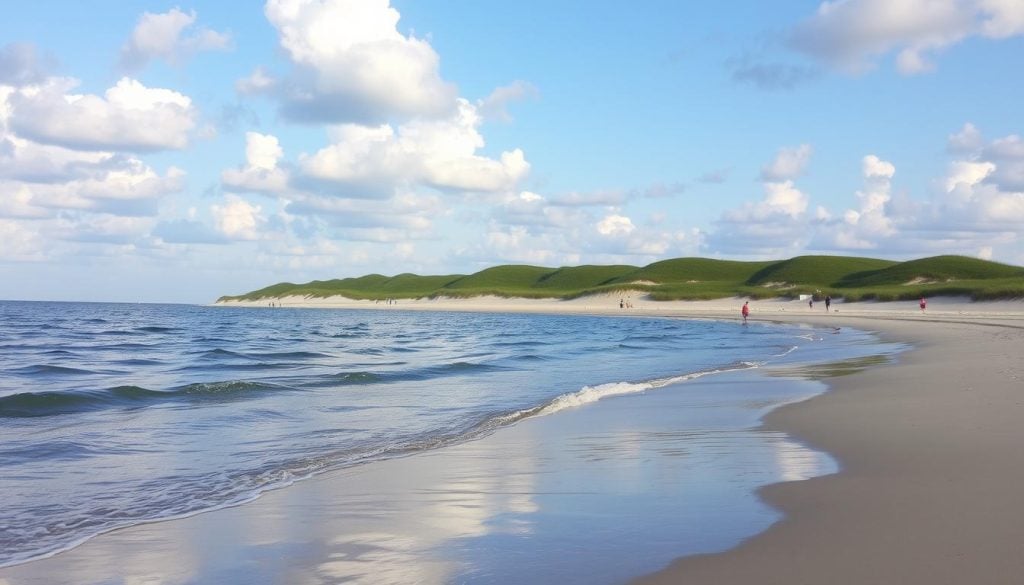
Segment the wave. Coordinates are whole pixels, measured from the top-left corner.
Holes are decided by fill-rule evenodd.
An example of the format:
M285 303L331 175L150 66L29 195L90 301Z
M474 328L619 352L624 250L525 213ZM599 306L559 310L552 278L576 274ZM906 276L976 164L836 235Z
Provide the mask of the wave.
M21 393L0 397L0 418L28 418L75 414L114 408L136 408L154 403L173 402L184 402L189 403L233 400L250 396L254 393L287 390L295 390L291 387L261 382L237 381L224 381L208 383L194 383L166 390L154 390L136 386L119 386L100 390L80 391L54 391Z
M319 352L303 351L292 351L290 352L267 352L265 353L251 352L244 354L244 355L254 359L304 359L331 358L336 357L329 354Z
M209 476L192 481L192 489L183 490L193 495L182 502L163 502L157 494L156 507L127 518L124 514L98 516L90 512L90 530L41 550L37 549L0 558L0 568L46 558L81 545L96 536L120 528L143 523L179 519L252 501L269 491L283 488L327 471L431 450L479 438L533 416L543 416L593 403L609 397L638 393L713 374L757 367L755 363L739 362L729 366L640 382L616 382L584 387L577 391L563 394L541 405L508 413L487 416L481 421L408 438L398 443L367 445L355 450L348 448L226 476ZM166 399L168 395L204 397L242 393L265 389L281 389L271 385L237 381L187 385L166 393L133 386L112 388L102 393L81 396L73 400L103 400L108 395L124 401L144 401L154 399ZM30 395L17 395L0 398L0 417L14 403L36 406L58 398L52 392ZM488 365L457 362L443 367L452 371L481 368ZM88 453L68 450L66 456L88 456ZM159 489L143 491L158 494ZM65 395L61 400L73 401Z
M356 371L341 372L320 377L311 383L303 383L303 387L322 387L371 384L429 380L449 376L505 370L509 368L499 365L458 361L448 364L415 369L388 372Z
M593 386L587 386L576 392L560 395L539 409L536 414L541 415L548 415L565 409L578 407L595 402L608 397L642 392L684 382L713 374L756 368L761 364L754 362L739 362L727 366L641 382L616 382Z
M91 370L61 366L42 364L37 364L9 370L8 372L25 375L46 375L50 374L71 375L91 375L99 373Z
M181 329L176 327L154 326L142 326L134 329L134 331L144 332L151 333L163 333L170 332L181 331Z

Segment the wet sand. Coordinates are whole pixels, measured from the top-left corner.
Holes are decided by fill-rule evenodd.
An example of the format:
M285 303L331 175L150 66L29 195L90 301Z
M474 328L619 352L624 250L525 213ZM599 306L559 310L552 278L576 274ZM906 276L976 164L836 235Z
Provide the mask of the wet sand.
M836 475L768 486L759 493L785 517L769 530L724 553L682 558L660 573L633 582L637 585L678 584L930 584L1019 584L1024 574L1024 507L1020 490L1024 484L1024 316L1009 302L987 313L983 303L930 314L872 314L865 308L861 316L821 315L800 320L879 331L885 337L910 341L916 348L900 356L899 363L829 380L830 392L803 403L784 407L766 417L765 428L783 430L836 457L843 470Z

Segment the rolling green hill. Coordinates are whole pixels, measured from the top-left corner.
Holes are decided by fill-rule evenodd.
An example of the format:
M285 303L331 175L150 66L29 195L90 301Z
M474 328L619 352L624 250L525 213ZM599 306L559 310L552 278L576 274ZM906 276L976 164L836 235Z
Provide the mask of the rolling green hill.
M882 270L897 264L897 262L867 258L824 256L801 256L787 260L772 263L751 276L745 283L752 286L762 286L777 283L812 285L819 287L828 287L851 274Z
M312 297L341 296L357 299L460 297L487 295L536 298L570 298L603 292L628 290L646 292L653 300L706 299L739 296L758 298L777 297L795 297L802 294L829 295L849 301L914 299L920 296L969 296L976 299L1024 298L1024 268L961 256L939 256L903 262L866 258L829 256L802 256L782 261L747 262L698 258L683 258L660 261L644 267L622 265L549 268L524 265L505 265L489 268L470 275L423 276L407 273L389 277L377 274L300 284L280 283L241 295L221 297L218 301L272 299L292 295Z

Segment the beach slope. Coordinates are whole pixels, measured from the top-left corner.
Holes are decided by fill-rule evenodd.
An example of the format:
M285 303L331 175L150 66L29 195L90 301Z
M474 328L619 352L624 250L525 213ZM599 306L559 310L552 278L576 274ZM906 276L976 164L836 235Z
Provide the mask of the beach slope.
M680 559L660 573L637 580L635 585L756 583L760 585L833 584L1017 584L1024 573L1024 506L1020 505L1024 471L1024 322L1018 312L998 311L986 316L982 307L973 307L973 317L958 309L937 315L873 315L866 309L860 317L818 316L800 320L879 331L884 336L914 343L915 349L900 356L899 363L829 380L830 392L806 402L777 410L766 418L765 426L785 431L835 456L843 468L839 474L765 487L760 495L784 513L784 519L765 532L727 552Z

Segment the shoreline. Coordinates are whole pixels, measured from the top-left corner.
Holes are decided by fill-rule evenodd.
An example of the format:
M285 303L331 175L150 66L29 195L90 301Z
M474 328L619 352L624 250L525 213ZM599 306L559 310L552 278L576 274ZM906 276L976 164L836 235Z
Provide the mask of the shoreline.
M812 313L799 301L756 301L751 319L817 326L852 327L878 334L883 340L905 342L914 346L891 364L876 366L852 375L825 379L828 391L811 399L772 410L762 421L762 429L781 432L813 450L828 454L840 463L840 473L796 482L773 483L758 490L760 498L783 516L777 523L724 552L683 557L661 572L632 581L639 584L680 583L963 583L1008 583L1024 568L1024 513L1018 509L1015 487L1024 481L1024 467L1016 457L1024 438L1019 422L1024 416L1020 347L1024 347L1024 302L965 303L956 299L934 299L923 316L912 303L839 305L840 313ZM579 303L567 311L563 301L525 301L503 309L521 312L739 320L737 299L725 299L654 309L638 301L633 310ZM145 539L132 539L138 533L163 542L188 526L207 525L210 514L127 529L96 538L126 546L152 562L153 574L170 565L140 551ZM88 553L95 548L88 542L65 559L66 553L0 571L0 585L17 585L18 568L87 565L97 566L112 559ZM469 303L458 309L419 305L420 310L493 311L489 303ZM260 518L229 512L243 523Z
M620 583L663 565L679 554L725 549L770 526L780 515L755 497L757 486L836 471L830 456L781 434L760 431L762 415L778 406L825 391L824 383L792 374L775 375L757 368L739 368L677 381L657 391L629 392L551 416L531 417L482 438L416 454L326 473L278 490L267 491L258 501L184 518L136 525L103 534L56 556L0 569L2 585L26 585L56 581L98 583L121 577L159 579L160 583L213 582L293 582L299 573L312 583L450 582L455 559L431 551L483 548L485 561L467 552L470 568L478 561L502 582L595 582L586 571L610 562L601 582ZM722 426L723 418L706 419L706 407L725 400L746 411L741 427ZM288 578L253 577L254 566L279 566ZM545 555L576 556L577 572L566 572L565 562L545 562ZM743 471L730 482L708 481L726 468ZM557 538L565 531L582 536L579 548ZM715 459L727 457L706 470L687 461ZM808 363L844 357L818 353ZM826 336L833 350L849 344ZM515 534L531 534L524 543L515 544ZM556 579L548 570L556 565L564 572ZM496 558L491 545L486 542L503 542ZM529 525L548 526L532 536ZM633 505L621 499L632 491ZM174 566L159 558L181 559ZM416 576L388 580L383 575ZM618 537L610 536L625 527L628 532Z
M633 585L756 583L763 585L805 583L861 584L868 583L1011 583L1024 573L1024 518L1016 488L1024 484L1024 466L1018 454L1024 442L1024 328L1024 300L975 302L960 298L934 298L923 314L913 302L835 303L831 314L810 310L803 301L752 301L752 319L865 329L912 346L896 363L873 367L855 375L826 379L829 391L806 402L781 407L764 418L764 428L780 430L836 458L842 468L838 474L802 481L773 484L758 491L763 500L783 514L783 520L726 552L682 557L660 572L634 580ZM741 299L672 303L636 302L637 310L619 311L614 294L591 300L587 311L579 301L520 301L504 310L558 311L559 304L571 307L569 312L738 319Z
M914 320L895 315L825 316L803 320L812 324L827 322L874 332L884 339L912 345L893 362L850 375L826 379L828 391L807 401L781 407L764 417L764 428L785 432L809 446L831 454L841 464L839 473L803 481L772 484L758 490L763 500L783 514L781 521L729 551L680 558L661 571L632 581L633 585L756 583L763 585L805 583L1005 584L1017 581L1024 568L1024 511L1019 504L1019 487L1024 481L1024 464L1019 455L1024 438L1024 355L1024 314L974 310L977 315L949 314Z

